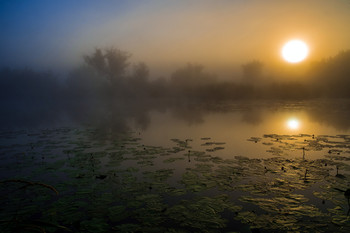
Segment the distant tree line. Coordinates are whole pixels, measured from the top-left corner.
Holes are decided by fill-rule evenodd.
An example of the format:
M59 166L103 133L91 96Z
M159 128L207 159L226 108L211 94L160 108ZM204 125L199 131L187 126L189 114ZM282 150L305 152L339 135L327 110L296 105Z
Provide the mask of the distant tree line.
M316 95L319 93L324 96L329 97L350 97L350 50L339 52L336 56L325 59L318 62L314 62L308 74L310 78L309 84L311 88Z
M149 67L144 63L131 64L130 59L131 55L124 51L112 48L107 50L97 49L91 54L84 56L83 64L70 72L66 79L59 78L51 72L39 72L28 69L18 69L4 68L0 70L0 94L2 106L18 104L24 105L38 103L47 106L53 103L58 106L74 102L111 102L129 100L162 99L179 101L184 100L207 101L249 99L306 99L322 97L337 98L350 98L350 50L341 52L333 57L314 63L307 74L307 78L301 79L309 81L277 82L263 79L263 62L253 61L242 65L243 74L242 81L223 81L217 78L215 74L206 72L204 67L198 64L188 64L174 71L168 79L163 78L151 79ZM256 85L261 82L265 85Z

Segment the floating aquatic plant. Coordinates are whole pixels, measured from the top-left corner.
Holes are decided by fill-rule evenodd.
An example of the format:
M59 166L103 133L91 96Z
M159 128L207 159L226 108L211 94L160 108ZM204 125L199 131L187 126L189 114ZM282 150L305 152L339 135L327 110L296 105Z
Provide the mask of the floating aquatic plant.
M4 182L0 184L0 194L9 198L9 203L3 197L0 202L6 210L5 214L1 213L0 227L2 231L10 219L6 215L17 214L16 224L23 226L37 217L44 223L53 223L49 226L39 225L25 230L63 232L65 226L75 232L143 232L203 232L242 231L246 229L257 232L262 230L280 232L290 231L309 232L328 232L338 230L345 232L350 230L348 218L349 204L348 191L350 184L347 178L350 170L347 151L349 147L350 139L349 135L281 135L273 134L248 138L254 147L256 143L268 150L269 158L254 159L233 154L227 160L215 152L223 149L224 142L216 142L209 138L199 138L199 143L204 151L192 149L190 145L198 142L188 139L173 139L174 147L168 148L141 144L142 140L129 134L109 135L107 140L95 140L96 131L92 129L58 129L31 134L32 142L21 145L11 145L0 148L1 159L0 172L7 175L8 180L39 180L43 182ZM311 159L314 153L325 153L320 159ZM6 133L0 137L16 137L16 133ZM10 204L23 203L22 208L10 207ZM49 190L38 195L29 191L40 190ZM17 187L13 195L8 195L13 186ZM27 193L21 193L24 186ZM61 195L55 195L55 189ZM293 152L297 156L289 156ZM53 184L45 187L46 183Z

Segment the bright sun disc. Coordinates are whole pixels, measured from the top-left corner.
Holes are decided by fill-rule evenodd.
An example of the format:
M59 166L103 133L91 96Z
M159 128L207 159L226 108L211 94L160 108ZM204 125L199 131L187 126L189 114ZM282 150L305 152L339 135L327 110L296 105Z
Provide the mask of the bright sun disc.
M282 49L282 57L288 62L292 63L296 63L300 62L306 58L308 54L309 50L307 44L304 42L300 40L291 40L284 45Z
M299 121L296 119L292 119L288 120L287 124L289 128L295 130L293 129L298 129L299 127Z

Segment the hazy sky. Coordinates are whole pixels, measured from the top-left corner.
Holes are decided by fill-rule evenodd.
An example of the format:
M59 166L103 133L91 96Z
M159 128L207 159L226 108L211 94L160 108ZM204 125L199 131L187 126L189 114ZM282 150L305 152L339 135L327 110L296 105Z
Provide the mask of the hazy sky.
M261 60L264 64L276 64L283 63L280 57L280 47L289 39L300 38L310 45L310 54L308 61L336 55L341 50L350 48L350 0L295 0L291 1L269 0L162 0L94 0L45 0L0 0L0 23L1 27L0 46L0 66L8 65L22 67L26 66L53 70L70 68L82 62L82 55L91 53L96 47L104 48L113 46L131 53L133 61L143 61L150 65L152 71L165 70L170 67L175 68L190 62L203 64L211 69L229 69L255 59Z

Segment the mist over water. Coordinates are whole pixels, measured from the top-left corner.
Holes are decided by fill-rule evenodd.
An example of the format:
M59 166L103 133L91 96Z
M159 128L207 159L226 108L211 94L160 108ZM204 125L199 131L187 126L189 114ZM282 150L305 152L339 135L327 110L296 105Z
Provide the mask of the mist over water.
M350 4L346 1L297 0L293 1L161 0L137 1L133 0L103 1L83 0L65 1L6 1L0 1L0 225L0 233L27 232L82 232L245 232L350 232L350 29ZM289 41L300 41L304 46L294 46L284 50Z
M0 118L0 194L7 197L0 201L6 212L1 214L6 220L0 224L0 229L15 229L28 227L12 217L21 209L21 217L34 226L44 229L53 221L58 224L49 226L81 232L94 228L106 232L117 229L129 231L130 227L147 232L165 232L169 227L191 232L214 230L250 232L254 229L289 229L289 224L276 223L275 219L281 216L279 206L283 206L295 228L309 229L317 220L319 224L339 218L338 224L342 226L350 211L347 199L349 169L350 101L348 80L350 52L345 51L332 58L317 63L302 75L291 73L283 81L283 71L277 79L267 76L262 62L256 60L242 65L242 77L232 80L222 79L219 75L209 72L201 64L188 64L174 70L168 77L154 78L146 63L130 63L130 53L111 48L106 50L98 49L83 58L83 64L62 77L52 72L42 72L29 69L3 68L0 72L0 107L2 111ZM33 187L44 188L56 194L56 198L46 197L43 205L42 191ZM47 217L44 212L53 208L57 211ZM247 214L255 219L264 219L257 222L247 220ZM339 226L326 224L331 232ZM308 223L310 212L315 216L312 223ZM182 218L185 210L188 217ZM169 226L168 221L177 223ZM19 199L23 204L15 204ZM270 203L267 209L264 202Z
M0 117L2 130L41 129L67 127L92 127L98 130L95 140L108 140L112 133L134 132L147 145L170 146L173 138L194 139L193 148L201 149L201 138L209 137L216 141L227 143L224 148L214 153L223 156L242 155L254 157L263 155L264 148L258 147L251 149L246 140L251 137L260 137L266 134L290 134L331 135L348 134L350 129L348 118L350 114L350 105L347 75L349 71L350 52L341 52L336 57L316 63L308 73L308 77L299 78L294 81L278 81L265 76L263 63L256 60L242 65L242 75L238 81L223 80L215 74L206 71L204 66L196 64L188 64L172 72L169 77L156 79L151 77L151 71L145 63L132 64L130 60L131 54L114 48L105 50L96 49L94 53L84 56L83 65L73 70L65 77L61 77L51 72L40 72L29 69L19 69L3 68L0 72L2 113ZM290 120L294 121L294 128L288 127Z
M169 147L174 138L194 140L193 147L199 150L203 149L200 143L202 138L208 137L226 144L223 149L214 153L221 156L243 155L252 157L263 156L264 148L258 147L254 149L248 145L247 139L268 134L298 135L302 134L315 135L329 135L348 134L350 130L348 118L350 114L349 73L350 51L341 52L334 57L314 63L303 75L280 73L279 78L266 76L264 63L256 59L241 66L242 74L238 79L226 80L214 73L208 72L205 67L199 64L187 64L173 71L168 77L156 78L151 76L152 72L145 62L132 63L130 53L114 48L96 49L93 53L83 56L82 65L74 69L67 75L63 77L51 72L41 72L30 69L18 69L4 68L0 71L1 103L2 113L0 117L2 130L41 129L65 127L92 127L98 130L95 140L109 140L112 133L133 132L144 144Z
M255 60L241 65L242 75L231 80L223 79L218 75L207 71L205 67L199 64L187 64L173 71L168 77L156 78L151 76L152 72L145 62L132 63L130 53L114 48L96 50L92 53L83 57L82 65L74 69L67 75L62 77L52 72L41 72L30 69L19 69L3 68L0 72L1 113L0 120L1 131L51 129L64 127L83 128L93 128L98 131L91 140L105 141L111 140L112 135L131 132L146 145L172 147L172 139L192 140L191 145L195 150L212 149L203 147L201 138L207 138L226 145L219 145L215 154L227 158L237 155L242 155L254 158L271 156L261 144L251 148L248 138L261 137L266 134L289 135L337 135L350 133L350 123L347 118L350 114L349 73L350 51L340 52L337 56L315 63L302 76L291 73L287 75L281 71L279 78L267 76L262 61ZM322 158L322 153L313 153L314 158ZM297 150L290 155L298 157L301 152Z
M248 107L253 114L247 114L246 122L258 123L260 114L260 103L266 106L266 100L273 106L273 102L287 101L297 103L305 101L316 103L317 109L307 109L316 121L325 122L332 125L346 124L346 114L339 114L339 111L348 111L348 104L343 100L350 97L348 90L350 70L348 65L350 61L350 51L341 52L334 57L314 63L303 76L295 76L294 79L284 78L283 72L278 79L266 76L263 63L256 60L242 65L242 76L237 81L223 80L217 75L206 71L204 66L197 64L188 64L173 71L168 77L160 78L151 78L151 71L145 63L130 63L130 53L117 49L112 48L107 50L96 49L94 53L84 56L83 65L74 69L67 76L62 77L52 72L41 72L30 69L20 69L4 68L0 70L1 120L1 128L22 127L32 127L59 123L101 124L107 122L123 129L129 119L134 118L145 129L149 121L149 112L156 111L164 112L173 109L179 112L178 116L184 118L188 117L189 122L201 122L201 114L205 114L207 108L214 110L222 111L221 106L232 103L256 102L255 106ZM333 111L328 111L329 106ZM344 130L349 127L344 125ZM333 101L335 105L328 103ZM334 116L339 119L333 120ZM193 115L194 110L198 111Z

